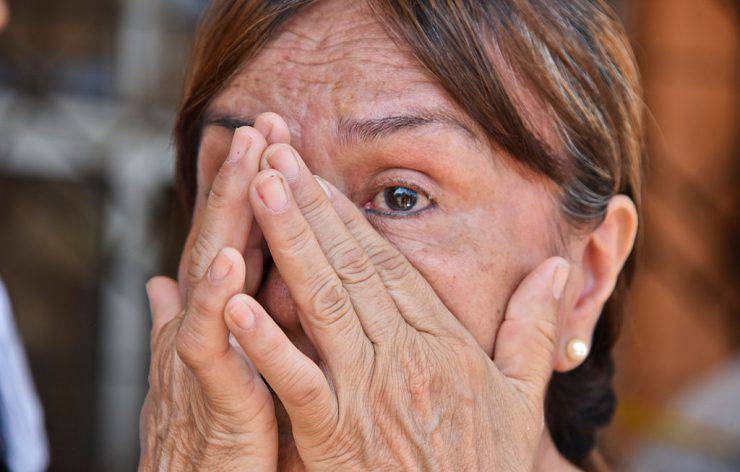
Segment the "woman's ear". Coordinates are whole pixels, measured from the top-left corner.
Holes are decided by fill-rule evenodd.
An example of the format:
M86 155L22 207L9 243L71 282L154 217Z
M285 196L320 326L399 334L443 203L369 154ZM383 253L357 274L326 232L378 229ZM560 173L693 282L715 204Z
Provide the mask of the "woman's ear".
M581 254L575 254L573 259L581 262L576 268L572 287L575 293L568 294L567 301L561 313L558 346L554 367L556 371L565 372L578 366L585 357L573 351L573 346L579 347L576 341L582 341L586 347L590 347L593 332L604 305L614 290L620 272L633 247L637 231L638 219L636 207L630 198L624 195L616 195L610 199L603 222L578 245Z

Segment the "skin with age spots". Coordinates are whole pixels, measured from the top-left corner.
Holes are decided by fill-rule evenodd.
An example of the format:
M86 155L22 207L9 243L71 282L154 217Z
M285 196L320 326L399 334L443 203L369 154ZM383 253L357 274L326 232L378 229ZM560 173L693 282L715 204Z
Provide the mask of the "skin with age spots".
M433 197L438 206L408 219L368 216L379 231L398 248L429 281L442 299L490 354L501 314L514 287L535 265L553 253L553 237L559 231L553 222L554 201L543 180L514 169L506 156L492 150L481 133L474 139L461 127L443 123L399 130L384 137L344 143L336 130L341 120L359 120L418 113L422 109L445 110L468 128L478 130L408 56L402 54L380 25L360 9L332 8L331 4L322 4L292 22L256 59L248 63L210 107L212 114L254 119L261 111L273 111L286 119L291 132L291 141L314 173L326 178L361 207L382 189L383 182L411 181ZM221 164L231 131L218 126L205 126L199 160L199 189L207 189ZM257 298L285 328L299 329L297 318L274 268L266 274L267 281Z
M544 391L552 370L571 370L579 364L562 356L569 339L588 339L634 239L636 214L627 197L615 196L599 229L575 234L563 223L553 183L522 168L501 152L404 50L391 40L362 4L326 0L307 8L284 24L276 37L237 73L206 109L199 149L194 217L179 269L180 297L174 281L154 280L148 287L153 316L152 383L142 414L142 469L172 463L220 469L288 470L346 465L371 468L392 464L413 468L438 464L524 469L565 470L571 466L556 452L543 421ZM328 200L311 174L321 176L335 188ZM280 399L274 410L266 385L256 373L257 369ZM443 446L454 436L463 449L449 452ZM535 109L527 111L535 127L545 114ZM173 412L188 418L186 423L171 423ZM406 198L397 202L388 196L400 189ZM245 352L227 343L230 332ZM522 107L535 107L538 100L523 100ZM289 175L291 161L301 169ZM545 123L539 136L550 136ZM290 186L290 197L279 196Z
M323 176L359 206L363 206L385 187L399 181L412 183L432 198L437 206L414 216L394 218L367 215L379 232L398 248L431 284L447 307L453 312L490 356L493 352L494 341L507 301L519 281L541 261L552 255L558 229L551 216L556 212L551 190L543 180L513 167L509 158L491 147L477 128L422 71L416 62L398 47L362 8L335 8L328 2L308 11L285 26L285 30L243 69L209 107L210 116L229 116L247 122L266 110L280 114L290 126L291 142L315 174ZM290 338L314 359L319 358L300 328L295 307L274 265L265 273L265 281L256 298L288 332ZM382 136L342 140L338 128L343 121L372 119L409 114L417 115L429 110L454 116L463 126L442 122L400 129ZM228 149L232 130L215 124L204 127L199 162L199 202L203 202ZM196 205L194 227L198 226L202 205ZM474 130L474 137L465 128Z

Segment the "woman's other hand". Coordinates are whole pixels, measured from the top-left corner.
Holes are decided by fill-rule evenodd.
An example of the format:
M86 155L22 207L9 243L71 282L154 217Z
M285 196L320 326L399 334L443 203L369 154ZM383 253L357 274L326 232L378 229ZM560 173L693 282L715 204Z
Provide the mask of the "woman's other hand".
M253 293L262 275L261 233L252 225L253 217L247 194L247 184L257 175L261 154L269 142L279 142L288 133L285 123L273 114L260 115L253 127L242 127L235 131L228 156L222 165L204 202L204 216L190 235L194 242L191 250L184 255L181 285L165 277L156 277L147 284L152 316L150 386L141 414L141 451L140 469L147 470L193 468L201 470L275 470L277 463L277 428L272 395L241 349L231 344L223 315L226 304L230 298L242 292Z
M406 258L374 230L357 207L335 188L314 178L295 150L287 145L274 145L265 150L264 169L253 181L250 191L252 206L275 263L298 307L301 324L322 358L321 367L302 354L254 299L241 293L232 298L225 309L228 328L286 407L300 456L309 470L431 469L436 470L531 470L544 426L544 394L552 372L559 302L570 270L566 260L556 257L546 260L523 281L510 299L491 360Z

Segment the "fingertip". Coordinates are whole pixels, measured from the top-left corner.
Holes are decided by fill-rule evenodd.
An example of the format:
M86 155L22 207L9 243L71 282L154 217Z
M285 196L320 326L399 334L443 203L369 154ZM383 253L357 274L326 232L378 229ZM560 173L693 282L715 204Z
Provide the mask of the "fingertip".
M218 252L211 265L208 272L211 282L218 282L227 277L231 278L233 277L244 278L245 268L245 262L241 253L236 249L232 247L225 247ZM214 272L219 266L223 267L216 278L213 277ZM228 266L228 270L224 269Z
M269 169L260 171L250 184L249 193L250 201L256 220L262 225L267 215L275 215L284 213L291 205L294 201L287 181L281 173L273 169Z
M232 247L223 247L220 252L223 256L229 259L232 263L237 264L244 261L241 253L236 249Z
M146 282L145 287L146 292L149 299L152 304L162 298L172 298L173 296L179 298L179 290L176 282L168 277L159 275L151 278Z
M322 187L327 195L329 200L337 213L345 223L355 218L362 213L361 209L343 193L333 184L322 177L315 175L316 179Z
M269 138L271 132L273 127L273 121L275 119L271 116L270 112L259 114L254 123L254 128L262 134L265 138L268 143L271 142Z
M161 327L176 316L182 309L182 303L179 288L177 282L168 277L162 276L155 276L148 281L145 286L149 303L150 311L152 319L152 324L153 334L156 334Z
M519 389L538 401L542 398L552 373L558 335L558 326L557 319L560 300L564 292L571 264L562 257L551 257L544 261L522 280L509 301L503 321L498 330L495 343L493 360L506 377L515 382Z
M225 311L227 325L232 332L248 332L254 329L256 322L256 311L253 306L254 300L246 294L238 294L231 298L227 304Z
M171 283L176 283L172 279L166 276L161 275L157 275L150 278L146 283L147 290L151 287L170 284Z
M271 169L269 161L270 156L275 153L285 145L282 143L269 143L264 150L260 160L259 171L265 171Z
M150 278L145 284L145 289L147 296L151 303L151 300L153 296L154 287L156 284L155 279L159 276L157 276Z
M280 172L288 181L292 182L297 179L301 170L300 157L295 149L287 143L276 143L268 145L264 152L260 164L260 169L274 169Z
M266 112L259 115L255 120L254 127L263 134L268 144L277 143L290 143L290 133L286 122L279 114L272 112Z
M243 157L256 153L259 155L267 144L263 134L251 126L242 126L235 129L231 144L230 151L225 163L236 163L244 160ZM253 160L249 159L250 163Z
M547 302L552 300L557 301L561 298L570 270L570 263L562 257L558 256L546 259L522 280L512 296L510 303L515 305Z
M251 141L250 145L253 145L255 143L259 143L266 144L266 141L264 135L252 126L248 126L244 125L246 126L241 126L235 129L234 134L235 138L238 137L242 137L247 138Z

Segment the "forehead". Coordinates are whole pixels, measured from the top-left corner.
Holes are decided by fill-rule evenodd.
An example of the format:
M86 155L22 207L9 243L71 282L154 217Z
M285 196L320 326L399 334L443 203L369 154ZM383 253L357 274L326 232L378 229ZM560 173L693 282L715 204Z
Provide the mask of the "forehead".
M292 128L323 120L351 117L374 118L421 106L458 112L437 84L430 80L420 65L409 53L394 42L364 2L329 1L320 2L297 14L287 22L254 59L249 61L212 103L210 109L246 117L265 111L274 111L285 116Z

